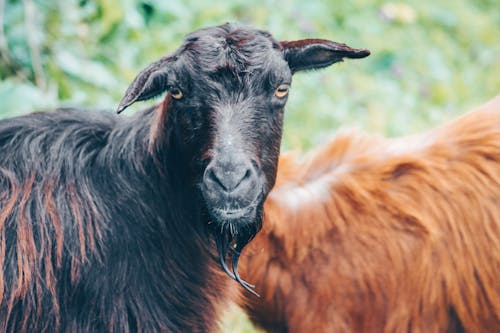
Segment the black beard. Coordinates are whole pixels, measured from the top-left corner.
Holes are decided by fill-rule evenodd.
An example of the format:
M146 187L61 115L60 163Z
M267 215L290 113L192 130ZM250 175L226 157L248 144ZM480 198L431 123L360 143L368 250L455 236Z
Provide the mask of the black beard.
M255 236L261 228L262 224L262 209L260 206L252 220L243 218L227 221L219 221L212 224L213 228L212 232L215 239L220 264L225 273L231 278L238 282L240 285L253 294L259 297L259 296L253 289L255 286L248 283L241 279L238 273L238 264L241 253L244 248ZM228 255L232 260L232 272L229 268L226 262Z

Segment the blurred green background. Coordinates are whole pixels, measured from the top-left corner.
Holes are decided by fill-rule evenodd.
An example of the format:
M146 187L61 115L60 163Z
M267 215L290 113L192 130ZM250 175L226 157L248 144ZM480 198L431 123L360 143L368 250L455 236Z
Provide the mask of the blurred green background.
M284 149L309 149L331 137L340 126L354 127L390 136L398 136L422 131L456 116L500 93L500 2L496 0L419 0L400 2L362 0L342 1L255 0L215 1L196 0L142 1L134 0L66 1L0 0L0 118L61 106L86 106L113 110L130 82L140 69L178 46L185 34L202 27L237 21L267 30L279 39L289 40L314 37L327 38L346 43L354 47L371 49L372 55L366 59L350 60L319 71L297 74L294 80L285 118ZM223 324L223 332L255 332L238 309L231 308ZM142 109L144 103L134 106Z

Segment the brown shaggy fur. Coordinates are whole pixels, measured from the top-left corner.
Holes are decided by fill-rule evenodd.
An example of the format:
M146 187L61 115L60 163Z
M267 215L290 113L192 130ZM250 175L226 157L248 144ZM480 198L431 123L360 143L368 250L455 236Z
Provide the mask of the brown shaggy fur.
M265 204L265 220L263 230L250 245L241 263L241 274L256 286L260 299L246 293L240 303L255 323L271 332L500 332L500 97L451 123L424 134L400 139L386 139L352 133L341 133L329 144L300 161L294 154L284 155L280 161L277 184Z

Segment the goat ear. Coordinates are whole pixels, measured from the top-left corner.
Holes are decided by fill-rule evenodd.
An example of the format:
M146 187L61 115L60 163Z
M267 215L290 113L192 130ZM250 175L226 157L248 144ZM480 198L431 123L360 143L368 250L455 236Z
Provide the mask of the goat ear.
M164 57L148 66L139 73L128 88L117 109L117 113L121 112L129 106L137 101L147 100L160 94L167 90L167 75L166 71L168 63L172 61L172 57Z
M343 58L363 58L370 55L370 51L363 49L355 49L343 44L328 40L318 39L303 39L305 40L291 41L283 41L280 43L284 51L285 59L288 63L292 73L303 70L323 68L343 60Z

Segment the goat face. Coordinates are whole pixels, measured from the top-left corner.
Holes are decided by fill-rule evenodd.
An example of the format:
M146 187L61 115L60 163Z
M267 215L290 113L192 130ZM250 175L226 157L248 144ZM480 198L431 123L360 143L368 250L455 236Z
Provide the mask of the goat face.
M175 52L150 65L140 73L130 86L118 109L118 113L136 101L147 99L167 91L168 121L173 123L166 125L173 133L172 138L195 177L194 181L200 191L212 223L222 265L229 275L239 280L236 269L239 252L255 235L261 227L261 215L264 199L274 185L282 131L283 111L293 73L300 70L325 67L346 57L357 58L367 56L370 52L350 48L346 45L324 40L306 40L291 42L279 42L266 32L230 24L199 30L187 36L182 46ZM225 257L231 245L236 254L233 258L234 275L227 270Z

